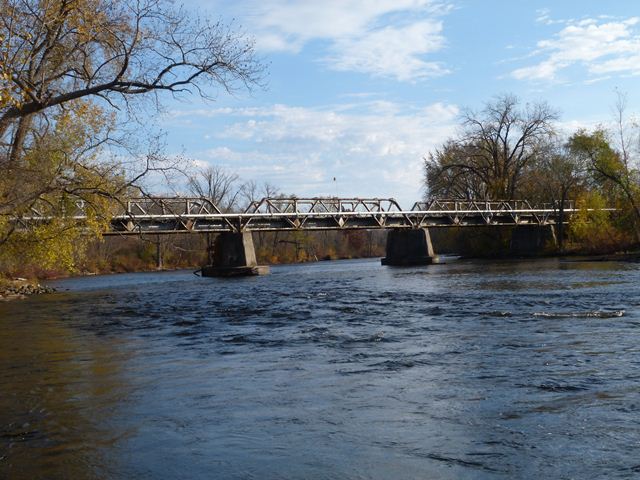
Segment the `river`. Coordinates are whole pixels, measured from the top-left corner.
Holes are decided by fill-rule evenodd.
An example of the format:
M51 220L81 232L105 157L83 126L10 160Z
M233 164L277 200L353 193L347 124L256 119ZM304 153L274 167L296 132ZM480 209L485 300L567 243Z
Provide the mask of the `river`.
M196 277L189 271L111 275L69 279L53 282L59 293L0 304L0 478L20 479L169 478L218 479L450 479L506 478L601 479L640 477L640 264L607 262L566 262L555 259L517 262L460 261L420 268L383 268L376 259L272 267L272 275L226 280Z

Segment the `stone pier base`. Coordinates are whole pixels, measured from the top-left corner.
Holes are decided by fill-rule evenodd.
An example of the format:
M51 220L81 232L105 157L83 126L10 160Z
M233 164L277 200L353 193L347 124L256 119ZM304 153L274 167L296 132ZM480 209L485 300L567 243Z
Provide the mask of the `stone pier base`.
M518 225L513 228L510 245L510 254L514 256L536 256L557 249L557 239L553 225Z
M269 266L258 266L251 232L234 233L232 232L226 232L218 235L214 243L213 252L212 264L201 268L202 276L211 277L224 277L254 275L269 274Z
M397 266L426 265L438 262L434 252L428 229L424 228L422 229L395 229L388 232L386 248L386 257L381 260L382 265Z

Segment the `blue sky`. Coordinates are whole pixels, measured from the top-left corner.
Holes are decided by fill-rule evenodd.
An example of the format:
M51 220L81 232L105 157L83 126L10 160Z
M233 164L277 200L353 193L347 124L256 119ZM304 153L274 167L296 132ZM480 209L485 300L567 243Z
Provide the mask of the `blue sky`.
M217 165L250 180L272 183L285 193L307 196L323 195L396 197L407 209L422 196L422 158L455 133L460 111L465 108L478 109L495 95L513 92L524 102L546 101L561 113L559 127L565 131L611 121L616 88L628 94L630 115L640 109L640 4L635 0L594 1L406 0L236 0L232 2L191 0L184 6L236 24L255 37L257 50L268 66L267 88L230 96L221 93L213 103L193 97L168 103L160 124L166 132L170 153L183 154L199 165Z

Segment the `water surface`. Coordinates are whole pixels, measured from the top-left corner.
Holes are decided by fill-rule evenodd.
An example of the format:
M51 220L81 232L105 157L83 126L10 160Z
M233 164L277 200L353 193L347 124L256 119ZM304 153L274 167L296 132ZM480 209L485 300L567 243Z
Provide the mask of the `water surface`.
M198 278L190 272L135 274L79 278L55 282L60 293L0 304L0 478L74 478L317 479L638 478L640 474L640 266L636 264L562 262L557 260L522 262L460 262L416 268L382 268L377 259L274 267L270 276L227 280Z

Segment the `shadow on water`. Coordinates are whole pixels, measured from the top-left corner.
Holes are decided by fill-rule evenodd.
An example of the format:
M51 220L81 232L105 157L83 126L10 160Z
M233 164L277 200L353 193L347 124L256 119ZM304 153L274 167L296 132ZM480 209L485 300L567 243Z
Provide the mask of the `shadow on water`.
M113 338L108 341L99 341L66 325L68 319L60 302L56 302L55 314L49 316L49 301L16 302L2 307L2 332L0 336L0 383L0 458L0 471L10 472L9 478L94 478L108 475L117 460L109 455L112 446L132 432L112 422L118 410L126 407L127 398L131 395L122 369L129 359L122 345L127 339Z
M631 478L639 472L636 451L640 438L638 385L640 305L636 290L640 268L632 264L566 264L556 260L516 262L461 262L418 268L383 268L374 260L274 267L270 276L229 281L197 278L187 271L68 279L57 283L62 293L0 305L0 477L14 478L444 478Z

